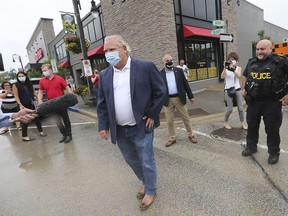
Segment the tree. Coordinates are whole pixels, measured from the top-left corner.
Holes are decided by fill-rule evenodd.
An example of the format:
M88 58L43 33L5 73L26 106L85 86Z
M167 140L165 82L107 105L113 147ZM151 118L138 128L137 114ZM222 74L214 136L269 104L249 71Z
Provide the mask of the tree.
M252 55L254 58L256 54L255 50L256 52L256 46L258 42L259 41L264 39L271 40L271 37L266 35L265 36L265 31L263 30L259 30L257 36L258 34L259 40L257 41L252 41Z
M256 48L256 44L258 43L258 41L265 39L271 40L271 37L266 35L265 36L265 31L263 30L259 30L257 36L258 34L259 40L257 41L253 41L252 43Z

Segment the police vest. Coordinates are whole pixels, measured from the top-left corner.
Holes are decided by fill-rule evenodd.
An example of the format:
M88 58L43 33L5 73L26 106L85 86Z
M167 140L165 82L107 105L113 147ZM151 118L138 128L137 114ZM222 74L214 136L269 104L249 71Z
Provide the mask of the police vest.
M286 78L282 72L280 71L279 64L284 58L284 57L273 54L270 61L265 64L260 66L256 58L254 58L250 61L247 69L248 73L248 78L246 83L245 88L248 94L254 97L264 98L271 98L276 100L280 97L279 93L283 91L286 86Z

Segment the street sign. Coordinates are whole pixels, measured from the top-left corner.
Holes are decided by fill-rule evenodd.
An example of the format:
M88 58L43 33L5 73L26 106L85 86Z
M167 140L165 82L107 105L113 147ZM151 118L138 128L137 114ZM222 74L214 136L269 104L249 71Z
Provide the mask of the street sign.
M50 61L52 68L53 73L58 73L57 62L56 64L56 59L51 59Z
M211 35L220 35L221 33L225 33L226 29L224 28L220 28L212 30L211 31Z
M213 20L213 26L221 27L225 27L225 21L221 20Z
M233 34L227 34L221 33L220 36L220 42L233 42L234 39Z
M92 70L90 60L83 60L82 63L83 63L84 73L85 76L91 76L92 74Z

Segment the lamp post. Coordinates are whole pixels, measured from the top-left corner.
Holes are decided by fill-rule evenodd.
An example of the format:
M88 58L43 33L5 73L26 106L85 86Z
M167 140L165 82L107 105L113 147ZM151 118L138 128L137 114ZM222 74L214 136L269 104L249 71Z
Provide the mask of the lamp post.
M21 65L22 70L24 71L24 68L22 63L21 56L17 54L13 54L12 57L13 62L16 62L15 59L18 58Z
M84 34L83 29L83 27L80 15L79 8L79 6L81 10L80 0L72 0L73 3L74 13L76 17L77 24L79 33L80 42L83 56L83 60L88 60L87 49L85 42ZM90 81L88 75L87 77L87 83L89 91L90 92L91 92L90 85Z
M99 17L100 26L101 30L101 35L102 39L104 37L103 33L102 22L100 13L99 8L95 5L95 1L93 0L91 2L91 11L90 11L93 17L96 19Z
M85 45L85 40L84 36L83 27L80 15L79 8L78 6L82 7L80 5L80 0L72 0L74 9L74 13L76 17L77 24L79 33L80 42L83 55L83 60L87 60L88 58L86 44Z

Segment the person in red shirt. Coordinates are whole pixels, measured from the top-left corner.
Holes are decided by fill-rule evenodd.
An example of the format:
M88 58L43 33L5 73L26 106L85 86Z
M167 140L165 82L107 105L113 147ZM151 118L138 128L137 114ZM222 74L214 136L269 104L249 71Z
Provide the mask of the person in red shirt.
M93 84L93 93L96 99L96 103L97 103L98 93L98 87L100 76L99 77L99 72L96 68L93 72L93 74L91 76L91 80Z
M39 104L43 103L43 91L45 91L47 99L49 100L64 95L64 90L66 90L68 94L69 93L73 93L72 91L66 82L62 77L55 74L53 74L52 68L50 64L43 64L41 68L42 72L45 77L40 80L39 87L38 98ZM56 118L56 124L62 135L62 137L59 141L61 144L62 142L66 143L70 142L72 139L71 127L71 123L68 114L67 109L64 109L64 110L57 112L55 116Z

